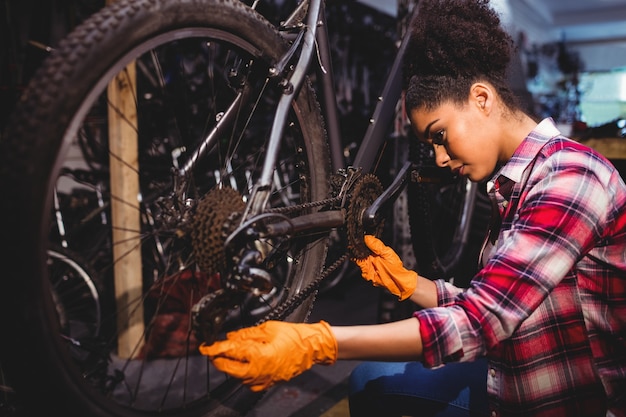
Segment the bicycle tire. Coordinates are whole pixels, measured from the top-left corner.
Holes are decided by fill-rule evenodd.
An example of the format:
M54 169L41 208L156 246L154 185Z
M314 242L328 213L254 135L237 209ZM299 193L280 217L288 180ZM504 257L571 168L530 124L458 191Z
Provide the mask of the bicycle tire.
M440 278L454 282L456 286L467 287L471 279L477 271L479 254L487 229L491 211L491 207L484 187L477 184L470 184L468 178L454 178L448 169L436 167L432 147L413 138L409 141L410 157L421 167L420 180L409 184L408 189L409 224L411 232L413 248L416 259L416 268L418 273L432 279ZM467 233L464 239L459 238L463 233Z
M182 340L188 351L170 360L167 356L141 360L113 358L117 322L107 323L119 312L136 307L104 304L102 331L96 347L107 352L87 371L62 336L47 275L46 262L50 239L53 188L71 194L70 184L57 182L63 168L73 163L79 135L92 145L86 169L99 169L107 175L116 156L109 150L98 153L107 136L102 118L113 104L103 93L116 74L126 75L126 65L134 61L137 69L137 94L133 97L137 112L138 145L140 202L131 202L141 211L142 263L144 292L141 301L156 293L169 298L169 291L147 293L147 289L165 288L164 282L184 266L186 271L197 271L188 233L191 211L170 212L179 201L172 198L174 186L170 174L180 161L171 155L194 146L220 118L225 105L244 84L260 94L240 106L242 117L232 121L232 137L242 139L236 153L228 145L226 135L187 178L184 204L200 201L211 190L226 184L239 192L244 200L259 169L252 164L262 154L273 114L270 110L284 90L276 81L267 78L268 69L290 47L273 25L241 2L229 0L120 0L93 15L72 32L40 67L20 100L0 148L1 192L6 196L0 204L0 220L7 249L0 254L4 270L0 286L1 324L10 337L3 340L1 353L17 392L32 415L40 415L51 409L66 416L129 417L165 415L185 417L245 415L261 396L211 368L205 357L189 353L190 332ZM297 93L287 124L270 205L280 206L319 200L328 196L329 157L319 105L308 83ZM323 235L292 241L277 261L275 297L254 301L238 311L238 317L248 319L238 326L252 325L256 314L296 293L317 277L324 262L327 242ZM75 248L68 232L70 248L79 253L106 253L90 260L107 285L103 298L111 302L111 269L102 268L103 259L112 258L113 245L88 249L85 234ZM314 302L311 295L287 319L291 321L305 321ZM108 194L104 206L94 208L94 212L111 214L110 206L119 196ZM140 378L150 365L160 373L149 381ZM147 328L157 313L148 309L144 320ZM151 304L155 309L167 304L170 298ZM141 371L119 379L134 366ZM222 94L202 95L212 88ZM145 392L141 383L154 383ZM169 397L174 382L178 391ZM175 100L170 108L165 106L166 100ZM103 221L98 227L111 228ZM139 397L157 392L158 396Z

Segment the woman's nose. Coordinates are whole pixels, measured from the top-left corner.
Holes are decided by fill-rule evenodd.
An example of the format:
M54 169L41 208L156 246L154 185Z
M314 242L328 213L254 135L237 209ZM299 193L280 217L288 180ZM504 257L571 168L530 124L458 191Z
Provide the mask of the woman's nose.
M440 145L433 145L434 150L435 154L435 159L436 163L439 167L443 167L447 166L447 165L450 160L450 158L444 146Z

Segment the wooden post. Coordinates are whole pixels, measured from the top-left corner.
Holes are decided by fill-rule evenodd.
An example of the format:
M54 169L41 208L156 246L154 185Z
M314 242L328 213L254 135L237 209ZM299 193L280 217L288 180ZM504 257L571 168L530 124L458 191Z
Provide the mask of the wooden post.
M144 338L144 323L142 297L142 267L140 237L139 176L136 95L136 81L135 64L131 63L111 81L108 87L108 113L112 226L113 231L114 281L117 309L118 355L122 358L131 358L140 351Z

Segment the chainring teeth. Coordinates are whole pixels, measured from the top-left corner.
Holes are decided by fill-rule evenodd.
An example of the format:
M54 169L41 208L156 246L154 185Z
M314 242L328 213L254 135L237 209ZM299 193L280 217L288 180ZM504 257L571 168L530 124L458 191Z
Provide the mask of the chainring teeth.
M378 179L374 174L365 174L356 182L349 194L349 199L347 209L346 224L347 242L348 250L352 258L359 259L365 258L371 254L371 252L363 240L366 233L362 219L364 213L382 193L383 189L382 185ZM367 234L372 234L379 238L382 236L385 221L381 220L375 227L375 231L368 231Z

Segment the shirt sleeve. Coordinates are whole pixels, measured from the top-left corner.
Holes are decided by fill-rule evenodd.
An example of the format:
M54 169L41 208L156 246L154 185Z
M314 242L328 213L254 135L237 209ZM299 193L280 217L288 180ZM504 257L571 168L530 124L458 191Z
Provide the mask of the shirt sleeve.
M440 279L441 280L435 280L436 288L437 288L438 306L447 306L453 304L457 296L465 290L455 286L444 280Z
M495 254L475 277L467 290L457 295L453 302L445 307L421 310L413 314L419 319L426 366L437 366L446 362L471 360L484 355L501 341L511 336L516 329L545 299L552 290L574 266L578 259L600 239L610 206L608 183L611 175L601 167L602 161L595 154L582 155L578 151L565 149L555 153L548 159L539 157L520 199L520 205L511 222L500 234Z

